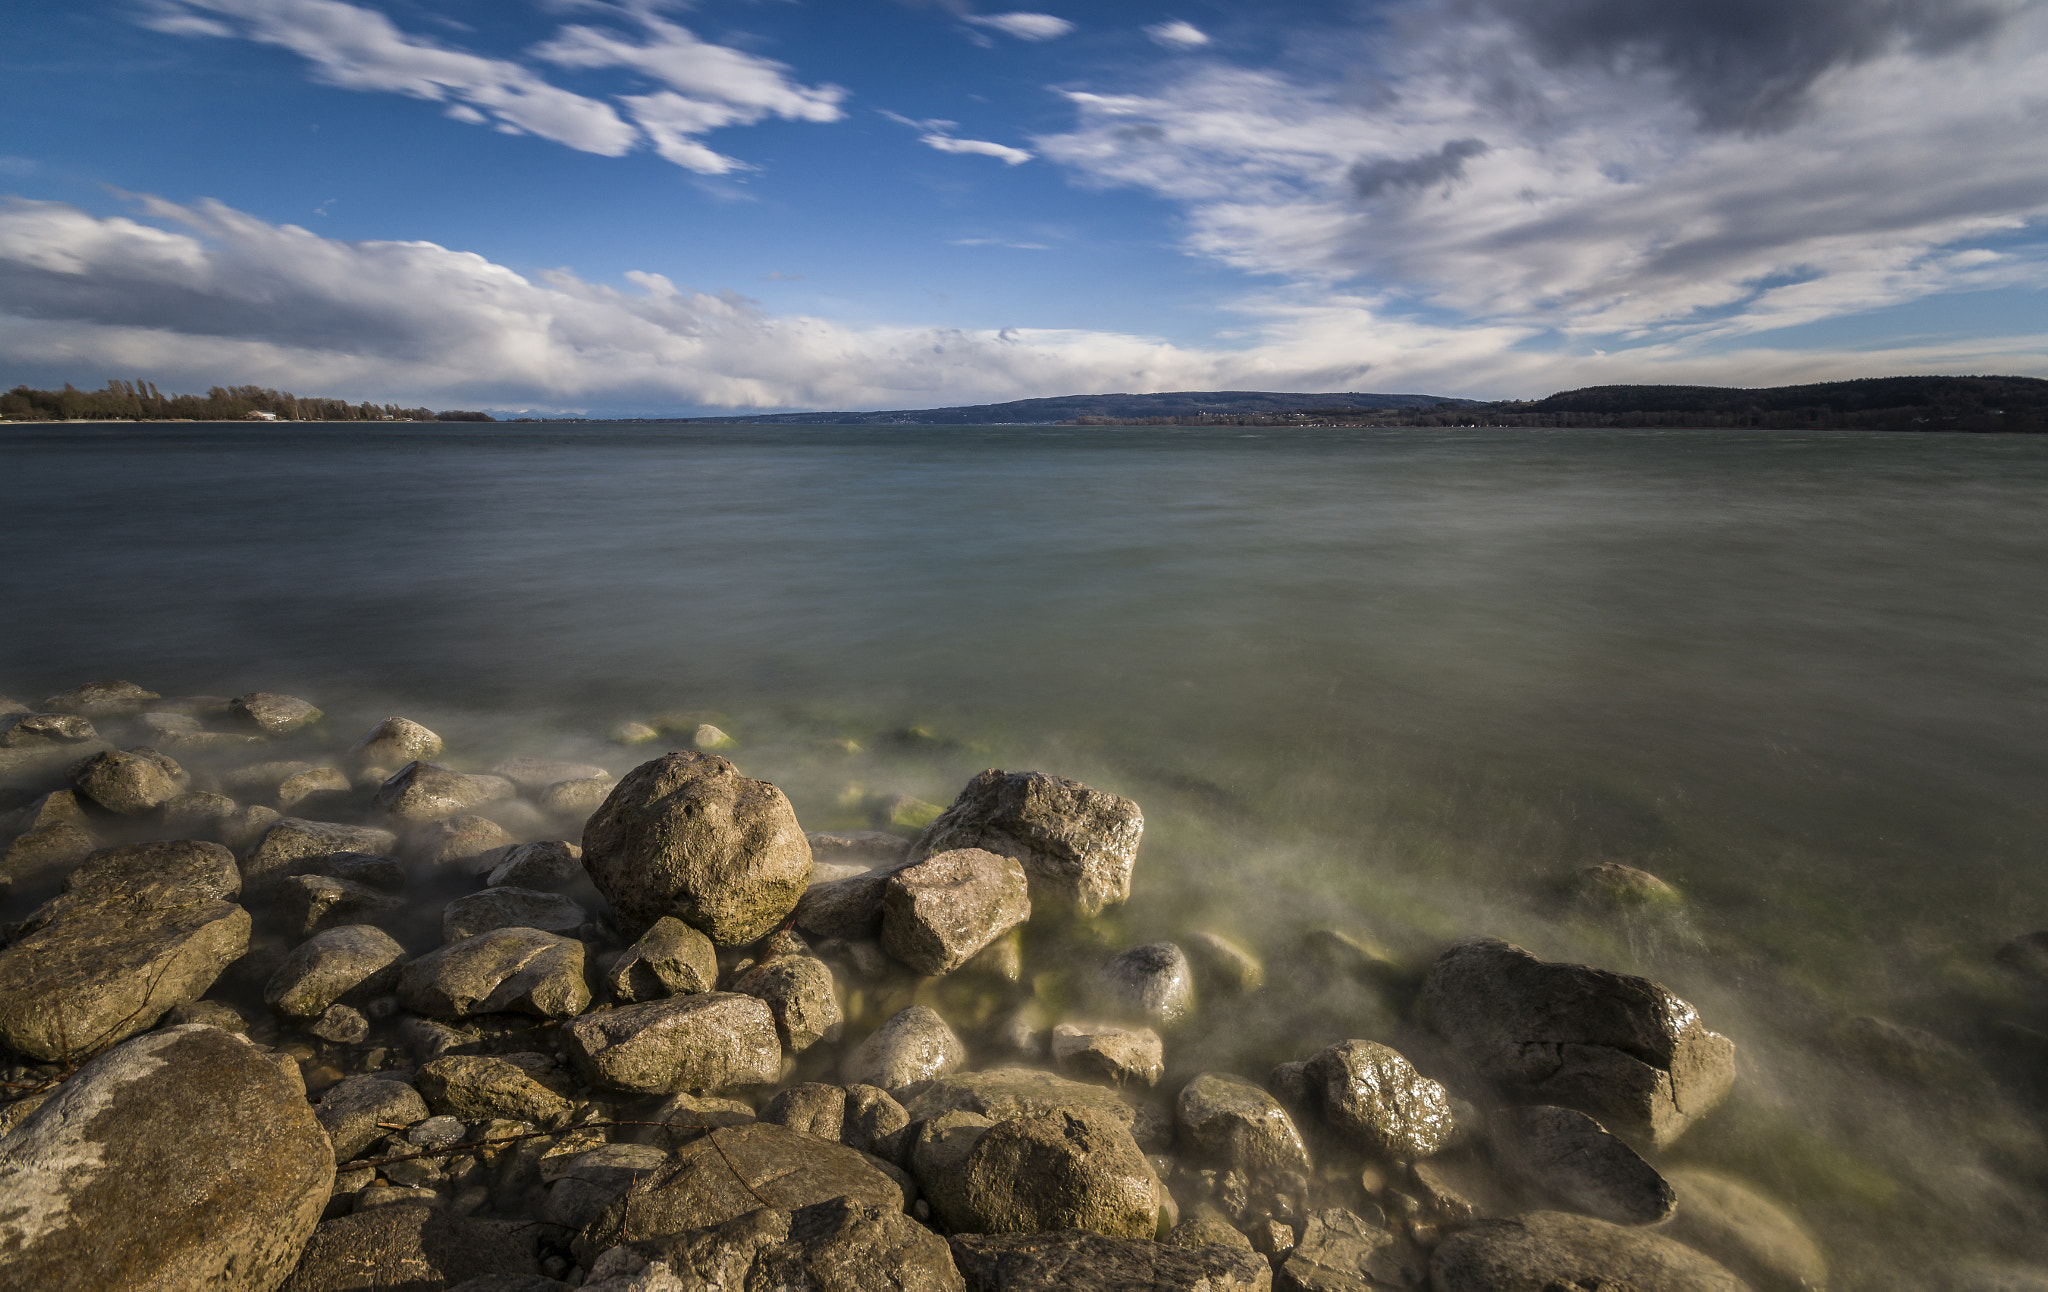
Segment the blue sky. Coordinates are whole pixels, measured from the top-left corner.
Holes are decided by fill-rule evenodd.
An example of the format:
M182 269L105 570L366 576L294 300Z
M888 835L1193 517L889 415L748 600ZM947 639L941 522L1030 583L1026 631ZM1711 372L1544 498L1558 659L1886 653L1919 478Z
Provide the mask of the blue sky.
M1419 0L1373 4L999 6L894 0L608 3L601 0L130 0L11 8L0 68L0 382L148 377L169 390L250 381L332 396L547 413L918 407L1100 390L1254 389L1526 396L1608 380L1758 385L1895 372L2048 372L2043 215L2048 212L2048 10L2024 0Z

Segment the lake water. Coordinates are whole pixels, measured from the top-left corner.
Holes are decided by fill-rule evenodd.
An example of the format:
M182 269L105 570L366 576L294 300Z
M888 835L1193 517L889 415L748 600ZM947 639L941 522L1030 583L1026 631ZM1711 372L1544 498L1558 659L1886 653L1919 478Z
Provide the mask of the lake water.
M1133 942L1201 925L1237 932L1273 956L1319 925L1365 932L1421 965L1452 937L1481 933L1664 980L1742 1047L1743 1084L1673 1155L1735 1170L1794 1206L1821 1237L1846 1287L1938 1287L2007 1261L2048 1265L2048 1153L2041 1142L2048 1008L1991 956L2011 936L2048 924L2048 438L1769 432L1274 430L1250 428L179 427L0 428L0 691L28 701L96 677L126 677L165 694L288 691L323 705L344 742L390 712L418 718L448 738L451 763L559 753L626 769L648 755L604 742L615 721L681 712L708 717L737 738L740 768L783 785L808 829L860 826L892 794L943 803L982 766L1053 771L1135 798L1148 818L1133 897L1116 927ZM1677 917L1607 915L1565 895L1577 868L1604 860L1645 867L1683 890ZM1854 1039L1859 1015L1920 1029L1955 1047L1906 1062Z

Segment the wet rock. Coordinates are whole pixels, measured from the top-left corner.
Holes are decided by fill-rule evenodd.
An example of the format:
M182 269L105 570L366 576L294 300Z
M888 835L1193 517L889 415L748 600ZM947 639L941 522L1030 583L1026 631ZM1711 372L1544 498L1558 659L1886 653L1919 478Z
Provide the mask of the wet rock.
M1105 1080L1119 1086L1136 1082L1148 1087L1156 1084L1164 1072L1163 1045L1158 1033L1149 1028L1129 1029L1103 1024L1060 1023L1052 1032L1051 1054L1054 1064L1063 1074L1085 1080Z
M821 1041L838 1040L844 1020L831 971L819 958L803 955L777 955L760 962L733 981L733 991L758 998L769 1006L781 1037L791 1053L800 1053Z
M270 825L243 861L243 875L246 882L282 876L309 863L340 853L387 854L396 849L397 837L389 830L331 822L284 817Z
M672 753L631 771L584 826L584 866L628 934L638 935L664 915L681 919L723 946L740 946L759 939L789 915L807 886L811 867L810 850L786 797L773 784L741 776L730 762L718 755Z
M761 1111L760 1120L836 1142L840 1141L844 1130L847 1099L846 1091L842 1087L807 1081L783 1090Z
M1020 1116L1067 1109L1096 1111L1129 1127L1136 1117L1132 1106L1104 1087L1073 1081L1035 1069L1001 1068L943 1076L917 1091L904 1106L911 1120L926 1120L952 1109L973 1112L999 1122Z
M410 822L436 821L463 814L481 805L513 797L516 792L511 782L501 777L460 773L435 763L416 760L408 763L379 786L373 797L373 804L395 820Z
M1542 1106L1510 1109L1501 1118L1512 1139L1517 1168L1524 1178L1573 1210L1622 1225L1650 1225L1670 1218L1677 1201L1672 1186L1636 1152L1585 1114L1562 1108Z
M491 768L491 774L511 781L517 789L529 795L536 795L551 785L567 780L590 779L611 779L610 771L597 765L558 760L530 758L514 758L500 762Z
M288 812L311 802L324 801L347 796L352 793L352 785L346 773L334 767L313 767L285 778L277 787L274 802L278 810Z
M479 1056L447 1056L420 1067L414 1083L431 1112L471 1121L493 1118L530 1122L544 1127L568 1116L572 1109L566 1076L540 1055L521 1055L524 1064L507 1057Z
M668 1160L666 1151L647 1145L614 1143L584 1152L571 1160L565 1173L552 1184L542 1217L572 1232L581 1230L631 1187L635 1180L661 1168Z
M1331 974L1350 978L1361 983L1386 985L1399 983L1408 976L1408 970L1391 952L1374 940L1334 928L1311 930L1302 940L1303 950L1312 961Z
M309 937L325 929L369 920L399 909L402 904L392 896L356 882L325 875L303 874L287 876L265 887L264 894L274 908L276 925L298 937Z
M1155 943L1126 950L1108 961L1100 972L1097 988L1105 1004L1120 1014L1169 1027L1188 1018L1194 1010L1193 974L1185 954L1174 943Z
M698 724L692 735L692 745L699 750L711 751L735 747L737 743L731 736L716 726L708 723Z
M104 680L87 684L46 698L41 707L46 712L84 715L90 717L121 717L138 713L147 702L160 699L158 694L123 680Z
M500 1224L451 1214L431 1206L399 1205L378 1207L323 1222L308 1241L299 1263L279 1292L362 1292L366 1289L437 1289L485 1276L536 1276L540 1273L535 1232L528 1226Z
M718 971L715 947L705 935L674 917L662 917L622 954L607 974L607 982L616 997L623 1003L644 1002L674 995L685 995L711 991L717 983Z
M77 794L105 811L122 816L137 816L156 810L188 788L191 780L178 763L151 748L141 746L127 750L106 750L87 759L73 774L72 787Z
M584 948L580 942L532 929L509 928L492 930L442 946L409 963L400 975L398 995L407 1008L434 1018L454 1019L482 1013L518 1012L542 1018L569 1018L581 1013L591 1001L584 980Z
M1271 1268L1262 1256L1229 1246L1185 1248L1155 1242L1112 1238L1082 1231L1046 1234L955 1234L950 1241L956 1263L971 1292L1268 1292L1273 1287Z
M672 1153L662 1169L644 1176L585 1228L575 1247L586 1259L619 1244L659 1238L725 1222L763 1207L791 1210L839 1198L900 1213L904 1205L902 1186L854 1150L771 1124L758 1124L717 1129Z
M1580 965L1543 962L1520 948L1498 940L1482 939L1454 945L1433 964L1417 1004L1422 1016L1478 1069L1514 1099L1573 1108L1599 1118L1611 1129L1666 1145L1723 1097L1734 1080L1733 1043L1705 1027L1693 1007L1650 980Z
M956 1072L967 1062L965 1047L937 1012L926 1006L914 1005L892 1016L849 1053L841 1065L841 1078L848 1084L864 1084L889 1090Z
M491 887L506 886L531 889L554 889L572 882L583 875L580 846L560 840L540 840L501 849L486 877L486 884Z
M371 925L345 925L320 932L295 948L271 976L264 990L264 1003L283 1017L301 1019L317 1017L337 1002L357 1003L387 992L396 981L407 957L403 947L383 931Z
M1265 982L1264 968L1256 956L1244 947L1216 933L1196 932L1186 939L1185 950L1194 965L1198 986L1219 998L1239 996L1259 989Z
M306 728L324 717L324 713L309 702L300 698L282 694L257 692L236 697L229 702L228 713L230 717L268 736L283 735Z
M807 835L815 865L856 865L864 869L893 868L907 862L910 843L899 835L883 831L848 831L844 832L814 832Z
M336 1161L350 1161L387 1133L379 1123L408 1126L424 1121L429 1114L426 1104L410 1083L375 1075L349 1076L323 1092L315 1111L321 1126L331 1140Z
M1820 1292L1827 1284L1825 1256L1804 1228L1789 1212L1736 1179L1697 1168L1675 1168L1666 1174L1677 1199L1677 1213L1662 1233L1717 1260L1760 1292Z
M332 1043L344 1045L358 1045L366 1040L370 1029L368 1019L354 1007L342 1004L333 1004L314 1019L303 1023L301 1028L310 1035Z
M1143 817L1135 803L1067 779L1034 772L1007 773L990 769L973 778L947 809L926 827L909 853L913 862L954 849L978 848L1019 861L1027 873L1032 901L1052 909L1070 908L1089 915L1128 898L1130 877L1143 827Z
M402 717L392 716L379 723L351 748L347 757L352 767L399 767L412 762L432 759L442 753L443 743L438 735L421 724Z
M660 737L660 732L657 728L644 722L632 721L625 721L614 725L610 730L608 738L615 743L629 746L647 743Z
M1153 1238L1158 1229L1159 1182L1124 1122L1096 1110L1076 1108L1028 1114L999 1122L979 1137L952 1173L959 1181L945 1208L956 1230L1001 1233L1040 1233L1079 1228L1113 1237Z
M481 868L485 855L514 845L517 841L502 825L484 816L463 814L436 821L422 829L413 838L410 852L427 866L476 870Z
M1508 1220L1484 1220L1445 1239L1433 1254L1430 1267L1432 1292L1550 1292L1554 1289L1636 1289L1659 1292L1748 1292L1744 1283L1718 1263L1658 1233L1635 1227L1621 1227L1593 1218L1553 1212L1533 1212Z
M543 812L562 817L586 818L604 803L616 783L608 773L601 777L568 779L552 783L541 790L535 801Z
M1183 1087L1175 1106L1180 1142L1191 1160L1238 1173L1256 1182L1288 1182L1308 1176L1311 1160L1293 1119L1270 1094L1246 1079L1226 1074L1202 1074Z
M48 712L12 714L0 719L0 748L20 748L33 749L56 748L87 743L98 739L98 732L86 717L71 714Z
M1683 906L1683 897L1665 881L1651 873L1621 863L1607 862L1581 868L1575 877L1574 886L1580 897L1598 905L1618 910L1673 909Z
M89 1063L0 1141L0 1251L6 1252L6 1283L17 1288L177 1288L272 1289L285 1277L327 1203L335 1172L326 1139L295 1078L239 1037L195 1024L128 1041Z
M1403 1161L1431 1156L1447 1145L1456 1129L1447 1091L1440 1084L1421 1075L1406 1058L1390 1048L1372 1041L1350 1040L1327 1048L1310 1059L1305 1074L1328 1124L1370 1153Z
M901 1160L910 1119L905 1109L886 1091L873 1085L856 1084L845 1087L845 1103L840 1139L849 1147L893 1162Z
M580 904L560 894L513 887L494 887L459 898L444 906L441 924L442 938L449 943L497 928L531 928L569 937L590 919L589 913Z
M563 1040L580 1074L590 1084L632 1093L706 1092L774 1082L779 1076L782 1052L773 1016L766 1004L752 997L730 993L704 993L633 1005L583 1016L563 1028Z
M893 1208L839 1198L793 1210L761 1209L712 1228L639 1244L599 1259L592 1271L593 1281L633 1259L661 1262L678 1281L667 1286L683 1289L802 1289L809 1292L960 1292L964 1287L945 1240Z
M881 941L890 954L922 976L933 976L956 970L995 939L1030 917L1031 908L1024 868L1015 859L972 848L937 853L895 872L885 883L882 907Z
M44 1061L74 1059L150 1028L174 1005L201 997L222 971L246 952L251 926L249 914L230 900L240 889L231 854L217 844L184 841L111 848L91 855L65 880L65 890L30 914L0 957L0 1040L19 1053Z

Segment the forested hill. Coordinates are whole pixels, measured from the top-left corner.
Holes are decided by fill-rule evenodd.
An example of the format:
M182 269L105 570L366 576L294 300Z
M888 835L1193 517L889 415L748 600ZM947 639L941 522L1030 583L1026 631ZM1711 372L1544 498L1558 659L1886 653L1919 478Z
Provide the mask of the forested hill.
M1561 392L1536 401L1504 401L1466 410L1467 414L1501 424L1572 426L1669 426L1991 431L2048 431L2048 380L2023 377L1977 376L1921 376L1876 378L1771 388L1747 389L1700 386L1599 386Z
M675 419L680 421L754 424L859 425L937 425L1050 424L1088 419L1119 421L1276 415L1309 408L1396 410L1472 406L1474 401L1431 395L1399 394L1218 391L1141 394L1089 394L1012 401L1003 403L918 410L781 413Z

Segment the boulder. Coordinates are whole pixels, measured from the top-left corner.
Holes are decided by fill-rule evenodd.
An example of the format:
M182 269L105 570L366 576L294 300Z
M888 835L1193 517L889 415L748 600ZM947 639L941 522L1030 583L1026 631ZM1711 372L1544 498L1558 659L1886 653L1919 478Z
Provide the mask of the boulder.
M917 1124L904 1136L902 1163L917 1182L937 1220L948 1230L978 1228L977 1219L965 1202L966 1178L961 1168L975 1145L995 1125L989 1118L954 1109Z
M43 1061L73 1061L152 1027L172 1006L201 997L225 968L246 953L251 926L250 915L230 900L240 891L231 853L217 844L182 841L124 846L92 854L65 880L65 890L30 914L0 954L0 1041L19 1053Z
M1149 1087L1155 1085L1164 1073L1163 1044L1157 1032L1147 1028L1130 1029L1104 1024L1061 1023L1052 1030L1051 1053L1054 1065L1064 1074L1085 1080L1105 1080L1119 1086L1136 1083Z
M1017 860L970 847L935 854L897 871L887 879L883 890L881 941L890 954L921 976L934 976L954 971L1004 933L1029 918L1031 909L1025 872Z
M955 1169L957 1188L946 1210L956 1232L1039 1233L1081 1228L1111 1237L1154 1238L1158 1229L1160 1183L1124 1122L1094 1109L1074 1108L1028 1114L999 1122L980 1135Z
M561 817L585 819L603 803L615 785L614 779L607 774L601 777L562 780L549 785L539 792L535 800L541 811Z
M965 1047L936 1011L927 1006L912 1005L889 1018L846 1056L841 1065L841 1077L847 1084L864 1084L891 1090L956 1072L967 1063Z
M270 1291L287 1275L327 1203L335 1173L328 1142L295 1076L231 1032L188 1024L129 1041L91 1061L0 1141L0 1252L8 1285L20 1288L208 1288Z
M1099 973L1098 990L1106 1006L1120 1015L1170 1027L1187 1019L1194 1010L1193 973L1185 954L1174 943L1156 943L1129 949L1110 959Z
M1268 1292L1273 1287L1271 1266L1257 1253L1223 1245L1186 1248L1148 1241L1111 1238L1083 1231L1046 1234L955 1234L950 1241L955 1261L970 1292Z
M630 771L584 826L584 866L627 933L638 936L664 915L679 918L723 946L745 945L762 937L788 916L807 887L812 863L808 845L786 797L772 784L743 776L722 756L678 751Z
M571 1018L589 1006L590 996L584 980L584 944L532 929L508 928L493 930L440 947L409 963L401 973L397 995L408 1008L430 1017L449 1019L484 1013L519 1012L542 1018Z
M791 1053L800 1053L820 1041L838 1040L844 1022L831 970L822 960L806 955L777 955L761 961L734 980L732 991L758 998L769 1006L781 1037Z
M1431 967L1417 1004L1422 1017L1515 1101L1570 1107L1600 1118L1609 1129L1663 1146L1677 1138L1691 1121L1718 1104L1734 1081L1734 1045L1706 1028L1694 1008L1651 980L1580 965L1544 962L1520 948L1491 938L1453 945Z
M402 904L395 898L361 883L326 875L300 874L286 877L264 886L260 891L273 904L276 925L297 937L309 937L324 929L355 923L399 909Z
M471 1121L499 1118L545 1126L567 1117L572 1110L567 1080L552 1062L539 1055L497 1056L446 1056L420 1067L414 1083L431 1112Z
M1194 933L1186 939L1185 949L1195 968L1198 987L1220 999L1243 995L1263 987L1265 980L1264 968L1255 955L1237 943L1216 933L1204 931Z
M246 882L282 876L326 857L342 853L378 855L391 853L397 846L397 836L390 831L377 828L289 817L281 818L272 823L243 860L242 872Z
M1673 1187L1635 1151L1587 1115L1565 1108L1541 1106L1509 1109L1501 1119L1512 1140L1516 1167L1527 1181L1574 1210L1622 1225L1654 1225L1671 1217L1677 1202Z
M780 1074L782 1052L774 1018L767 1005L754 997L731 993L705 993L676 997L589 1014L567 1025L561 1033L571 1059L589 1084L631 1093L707 1092L774 1082Z
M1421 1284L1427 1262L1413 1244L1398 1238L1385 1227L1341 1208L1310 1211L1298 1241L1288 1253L1274 1280L1275 1292L1374 1292L1377 1288L1407 1292Z
M91 722L84 717L70 714L48 712L12 714L0 719L0 748L29 749L59 748L97 741L100 735Z
M388 1133L381 1123L409 1126L425 1120L430 1112L414 1087L406 1082L377 1075L348 1076L323 1092L315 1110L322 1129L328 1134L337 1163L351 1160Z
M417 823L436 821L461 814L484 804L513 797L516 792L511 782L501 777L460 773L434 763L414 760L380 784L373 797L374 804L394 820Z
M762 1111L759 1120L838 1142L845 1128L847 1093L841 1086L806 1081L779 1092Z
M1364 1040L1350 1040L1326 1048L1309 1059L1305 1074L1328 1124L1367 1152L1404 1162L1433 1155L1448 1144L1456 1129L1448 1094L1440 1084L1421 1075L1406 1058L1386 1045Z
M637 1179L661 1168L667 1162L667 1153L659 1148L638 1144L612 1143L595 1148L571 1158L564 1173L551 1184L542 1217L573 1233L596 1219L611 1202L626 1192Z
M536 795L552 785L566 780L612 779L609 771L601 766L567 761L530 758L515 758L502 761L491 768L491 774L511 781L517 789L529 795Z
M123 680L101 680L53 695L45 699L41 707L45 712L84 715L90 717L121 717L138 713L148 701L161 699L160 695Z
M438 735L421 724L402 717L392 716L381 721L350 749L347 759L352 767L398 767L412 762L431 759L442 753L443 743Z
M287 734L308 727L325 716L322 711L304 699L282 694L256 692L236 697L228 703L228 716L268 736Z
M136 816L152 812L188 789L191 779L175 761L147 746L124 750L106 750L87 759L72 774L73 791L105 811L120 816Z
M791 1210L839 1198L900 1213L905 1204L901 1185L855 1150L775 1125L760 1123L716 1129L671 1154L663 1168L644 1176L584 1228L575 1249L588 1258L620 1244L670 1236L728 1221L763 1207Z
M910 1119L906 1110L886 1091L872 1085L854 1084L845 1088L845 1103L840 1139L848 1146L890 1161L900 1161Z
M555 889L583 877L580 846L559 840L542 840L499 849L486 876L486 884L491 887L504 886L533 889Z
M369 1288L427 1292L484 1276L539 1276L538 1240L531 1226L499 1223L453 1215L433 1206L389 1204L322 1222L307 1243L299 1263L279 1292L366 1292Z
M912 861L963 848L981 849L1019 861L1028 875L1031 899L1051 909L1072 909L1089 916L1128 898L1130 878L1144 824L1136 803L1063 778L1037 773L988 770L973 778L949 807L927 826L909 852Z
M607 983L621 1003L644 1002L674 995L685 995L710 991L717 985L718 973L716 950L708 937L674 917L662 917L614 962L607 975Z
M925 1120L951 1109L973 1112L999 1122L1022 1116L1074 1108L1100 1113L1128 1127L1134 1123L1135 1109L1105 1087L1073 1081L1040 1070L1021 1068L1004 1068L944 1076L919 1089L904 1107L911 1120Z
M1617 1226L1594 1218L1551 1212L1532 1212L1512 1219L1481 1221L1448 1237L1433 1253L1430 1266L1432 1292L1550 1292L1554 1289L1638 1289L1649 1292L1749 1292L1747 1285L1715 1261L1658 1233L1641 1228Z
M1760 1292L1819 1292L1827 1283L1827 1265L1821 1250L1797 1219L1782 1207L1741 1182L1714 1172L1696 1168L1674 1168L1665 1174L1677 1198L1677 1214L1662 1230L1666 1235L1717 1260Z
M666 1267L676 1281L662 1286L706 1292L723 1289L801 1289L805 1292L960 1292L964 1287L945 1240L908 1217L898 1208L835 1198L793 1210L759 1209L710 1228L641 1243L599 1259L592 1270L593 1283L639 1260L654 1268Z
M486 889L457 899L444 906L440 929L445 942L452 942L498 928L531 928L568 937L590 919L589 913L578 902L560 894L507 886Z
M357 1003L387 992L397 979L407 957L403 947L383 931L371 925L345 925L322 931L295 948L269 979L264 991L264 1003L283 1017L299 1019L316 1018L337 1002Z
M504 826L484 816L465 814L440 819L420 829L412 837L409 853L428 866L457 868L473 873L485 865L484 857L515 845L516 840Z
M1226 1171L1235 1171L1254 1181L1282 1181L1309 1175L1310 1158L1300 1134L1288 1113L1269 1093L1246 1079L1232 1075L1205 1073L1184 1085L1175 1105L1179 1142L1191 1160Z

